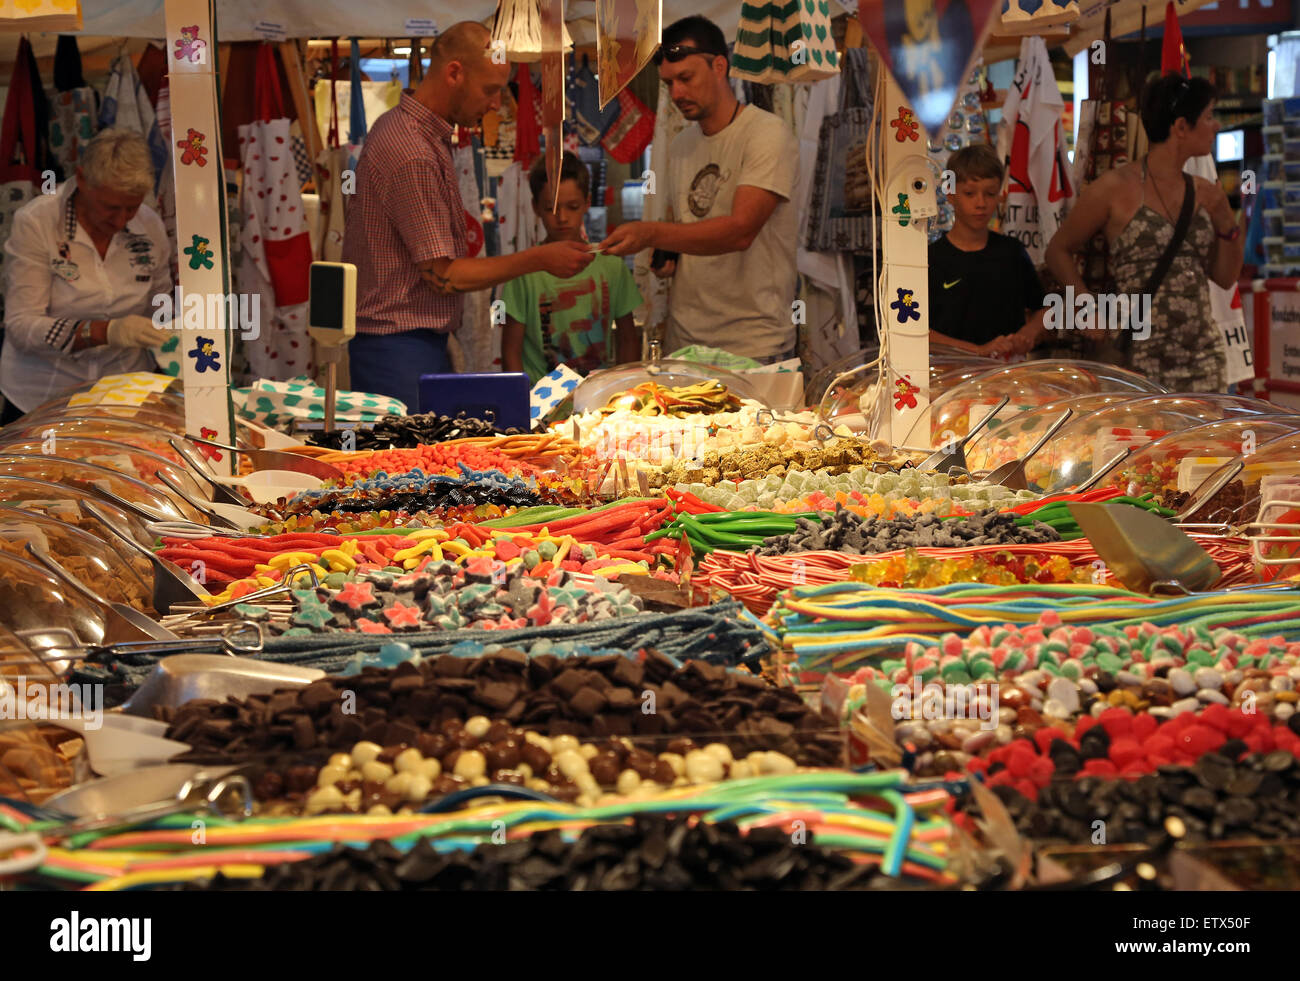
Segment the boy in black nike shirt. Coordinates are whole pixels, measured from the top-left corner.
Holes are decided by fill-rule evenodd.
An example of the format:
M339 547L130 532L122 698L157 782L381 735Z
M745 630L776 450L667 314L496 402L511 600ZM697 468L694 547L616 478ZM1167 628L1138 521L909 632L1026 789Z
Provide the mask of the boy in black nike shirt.
M1026 250L1016 239L988 230L1000 192L1004 170L993 149L986 145L975 145L955 152L947 162L955 177L955 193L948 196L956 215L953 229L929 247L930 340L983 356L1027 354L1044 335L1044 290Z

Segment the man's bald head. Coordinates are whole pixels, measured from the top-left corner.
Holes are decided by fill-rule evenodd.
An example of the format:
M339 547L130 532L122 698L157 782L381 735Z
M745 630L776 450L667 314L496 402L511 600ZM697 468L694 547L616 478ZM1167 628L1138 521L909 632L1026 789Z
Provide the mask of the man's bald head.
M491 51L491 34L482 24L472 21L462 21L451 26L447 31L440 34L431 47L431 72L435 72L456 60L467 67L490 59Z
M499 107L502 92L509 79L509 65L502 60L494 59L490 31L479 22L465 21L454 24L439 36L432 46L429 71L415 96L449 122L466 127L477 127L486 111Z

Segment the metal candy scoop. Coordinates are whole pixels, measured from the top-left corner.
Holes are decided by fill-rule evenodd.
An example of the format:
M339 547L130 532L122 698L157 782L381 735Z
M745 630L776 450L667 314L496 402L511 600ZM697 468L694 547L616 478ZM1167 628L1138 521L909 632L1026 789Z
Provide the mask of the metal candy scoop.
M969 470L965 455L965 448L979 432L993 420L996 416L1010 401L1009 396L1003 396L996 406L978 422L970 428L966 435L951 445L951 449L942 449L932 454L917 466L921 472L934 471L946 473L955 467L964 470Z
M1014 490L1029 490L1026 472L1026 464L1073 415L1073 410L1067 408L1047 429L1023 456L1000 465L982 479L988 483L1001 485Z
M283 451L238 447L192 436L187 434L185 438L191 442L225 450L232 453L245 455L251 460L256 470L287 470L309 475L325 480L343 480L345 475L338 468L309 457Z
M231 696L242 699L254 694L268 694L283 688L304 687L325 676L325 671L246 658L204 654L184 654L169 657L159 661L148 678L123 706L123 711L133 715L151 717L155 707L177 707L192 699L211 698L222 701Z
M109 643L142 639L177 640L178 636L142 613L124 604L110 601L85 585L44 550L29 542L23 548L36 561L91 602L103 610L105 619L105 641Z
M1189 594L1211 590L1222 578L1221 571L1210 555L1181 530L1157 514L1129 505L1070 503L1068 508L1102 560L1125 587L1137 592ZM1225 593L1300 588L1300 582L1282 581L1268 584L1250 584L1227 588Z
M189 744L165 738L167 723L110 712L101 712L99 719L63 716L49 719L46 723L78 734L84 742L88 762L93 773L106 777L148 766L158 765L192 749Z
M199 513L205 515L215 526L230 528L238 528L236 524L216 511L213 506L213 502L204 502L184 488L163 471L156 471L155 476L159 481L174 492Z
M245 507L247 502L233 490L214 481L213 472L193 447L181 439L173 437L169 440L169 444L182 459L191 473L207 491L210 502L219 502L241 507ZM196 507L190 497L186 495L186 500ZM200 511L206 510L205 506L199 507Z
M168 614L175 603L201 601L211 594L174 563L149 550L115 527L106 514L92 502L81 502L81 511L96 520L115 538L124 546L148 560L154 568L152 606L161 614Z

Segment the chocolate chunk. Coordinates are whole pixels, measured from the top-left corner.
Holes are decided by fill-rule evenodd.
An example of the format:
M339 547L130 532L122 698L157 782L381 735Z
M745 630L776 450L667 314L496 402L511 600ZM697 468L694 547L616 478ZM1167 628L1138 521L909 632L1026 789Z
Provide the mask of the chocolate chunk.
M306 716L298 716L293 723L293 738L295 748L301 750L312 749L317 743L317 733L310 717Z
M487 681L479 684L473 697L477 702L494 711L502 711L512 704L515 700L519 691L518 685L503 681Z
M594 688L584 686L575 693L569 700L569 706L579 717L590 719L607 706L608 702L604 695Z
M300 704L314 715L338 699L338 690L327 680L321 680L312 683L303 690L298 700Z

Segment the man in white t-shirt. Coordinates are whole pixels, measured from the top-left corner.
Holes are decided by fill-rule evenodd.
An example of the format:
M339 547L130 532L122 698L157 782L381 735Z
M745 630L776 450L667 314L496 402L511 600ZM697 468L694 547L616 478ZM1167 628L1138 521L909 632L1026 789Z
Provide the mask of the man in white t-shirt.
M791 302L795 299L797 218L790 200L797 182L798 146L794 135L778 117L754 106L741 106L728 80L729 59L724 33L708 19L692 15L665 28L656 61L671 98L686 119L699 123L681 132L670 145L668 175L660 175L660 192L668 194L668 221L621 223L599 247L612 255L631 255L649 247L658 250L654 269L659 276L674 276L670 294L665 353L689 344L704 344L769 363L792 354L797 340Z

